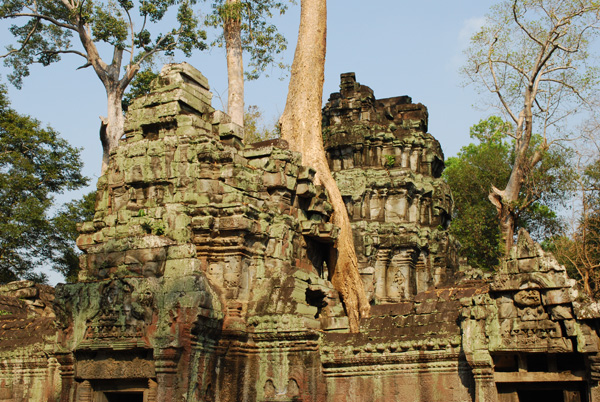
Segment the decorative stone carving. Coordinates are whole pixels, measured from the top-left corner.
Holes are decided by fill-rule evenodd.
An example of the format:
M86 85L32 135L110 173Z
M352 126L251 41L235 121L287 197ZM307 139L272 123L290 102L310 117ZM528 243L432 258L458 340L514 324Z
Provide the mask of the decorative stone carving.
M52 296L49 288L29 283L11 284L0 288L0 399L73 402L138 396L146 401L354 401L515 401L520 384L557 384L572 399L589 390L590 402L598 401L598 304L584 302L563 268L523 232L497 272L482 276L471 270L457 280L456 246L447 230L453 202L447 185L442 181L443 155L436 140L427 131L427 109L406 96L377 100L370 89L357 83L353 74L343 74L340 93L333 94L324 110L326 149L352 220L361 278L372 301L371 316L361 320L359 333L350 333L342 302L328 279L327 255L339 232L330 222L332 211L326 191L314 184L315 169L302 165L300 155L290 152L282 140L243 144L242 128L211 107L207 79L187 64L166 66L152 86L152 92L132 103L121 145L112 155L107 174L99 180L95 219L81 225L78 243L84 252L79 283L58 286ZM578 391L563 384L577 384Z

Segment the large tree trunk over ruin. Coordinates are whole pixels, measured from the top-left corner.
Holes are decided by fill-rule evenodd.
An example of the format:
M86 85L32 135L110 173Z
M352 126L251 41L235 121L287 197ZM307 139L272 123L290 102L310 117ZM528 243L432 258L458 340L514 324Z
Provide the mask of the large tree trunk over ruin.
M117 147L124 132L124 118L122 106L122 97L128 85L138 72L140 67L138 64L132 63L127 66L125 74L120 78L121 71L123 52L122 48L115 46L113 50L113 56L110 66L101 59L96 46L90 36L90 32L89 27L80 19L77 23L78 32L81 42L86 51L88 63L92 66L96 74L102 83L106 91L107 97L107 117L101 117L100 135L103 151L102 165L101 174L104 174L108 166L111 151Z
M119 144L119 139L123 136L124 130L124 118L121 101L123 94L118 91L107 92L107 105L108 117L101 117L100 139L102 144L103 155L102 162L102 168L101 172L103 175L108 167L110 154Z
M518 118L515 133L515 142L514 149L515 159L508 182L504 190L500 190L495 187L492 188L488 198L496 208L498 215L503 247L504 255L508 255L514 243L514 235L516 227L517 218L516 213L519 200L519 196L525 180L527 172L531 172L542 159L544 153L548 147L545 142L540 145L539 149L532 153L530 151L531 141L533 133L533 115L532 111L534 99L533 93L535 89L533 81L528 87L525 92L523 109Z
M227 0L226 3L229 8L229 18L226 19L224 25L224 34L226 45L227 73L228 73L228 113L234 123L244 126L244 87L243 64L241 34L241 16L239 12L239 6L240 0Z
M323 145L321 121L322 93L323 89L326 46L326 0L301 0L301 19L297 45L293 62L286 106L280 120L281 126L282 138L288 141L291 150L303 153L303 163L316 169L316 184L322 184L328 192L334 211L332 218L333 223L341 229L335 246L331 248L328 263L330 280L343 299L349 319L351 332L358 332L360 317L368 316L370 308L358 270L358 266L349 217L338 187L329 169Z

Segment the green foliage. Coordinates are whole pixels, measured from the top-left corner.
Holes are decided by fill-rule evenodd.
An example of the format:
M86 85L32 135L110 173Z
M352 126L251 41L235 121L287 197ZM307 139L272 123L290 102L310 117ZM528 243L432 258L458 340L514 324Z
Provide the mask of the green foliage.
M140 225L143 230L148 234L154 234L160 236L164 235L166 230L164 223L161 221L145 221L140 224Z
M263 121L262 113L259 107L255 105L249 105L244 115L244 120L245 140L247 144L279 138L280 136L279 127L277 123L274 124L272 129L266 128Z
M386 155L384 156L385 160L384 166L388 169L393 168L395 164L396 160L396 157L393 155Z
M514 161L514 143L507 134L512 126L494 115L471 128L470 137L479 141L463 147L456 157L448 158L443 176L450 186L452 191L455 205L453 220L449 230L462 244L461 253L472 266L486 268L495 267L502 253L500 232L496 210L489 200L488 195L493 184L500 189L508 182ZM538 241L559 231L561 223L555 211L558 207L563 206L568 199L574 177L574 171L570 163L570 151L558 149L547 151L542 162L526 175L526 180L522 188L518 202L513 207L517 217L517 226L526 228ZM536 136L538 147L541 140Z
M151 68L147 68L138 72L134 78L131 82L128 88L128 92L124 96L122 100L122 107L124 112L126 112L134 99L150 93L151 86L150 85L153 80L158 77L158 73L155 73Z
M0 88L0 283L25 278L44 281L44 275L32 272L35 266L52 259L53 255L52 236L55 228L47 215L53 204L53 196L68 190L75 190L85 185L87 180L81 173L82 163L79 150L72 147L51 128L42 128L40 122L28 116L20 115L10 107L5 88Z
M53 249L51 260L53 269L61 273L68 282L76 282L79 270L79 257L81 253L76 246L76 240L79 235L77 228L77 224L93 220L95 212L96 191L84 195L81 199L72 201L63 205L51 221L53 232L51 238Z
M30 74L29 66L38 62L45 66L61 60L61 55L67 53L80 55L92 64L97 56L95 45L102 43L112 46L117 50L127 50L131 57L130 65L138 67L158 53L173 55L177 49L189 58L194 49L206 49L206 32L201 29L199 17L194 14L192 7L197 0L174 1L170 0L154 0L137 3L127 0L99 0L64 2L49 0L11 0L3 3L0 7L0 19L18 21L21 25L12 25L9 29L16 42L8 45L4 63L13 70L8 78L17 87L21 87L24 78ZM72 41L73 37L80 38L88 35L93 44ZM165 23L170 12L176 14L172 20L176 22L170 27ZM114 66L120 70L120 61Z
M244 75L250 80L257 79L260 75L270 65L276 65L280 68L288 68L282 62L276 63L276 57L287 49L287 42L284 36L278 32L277 27L269 22L274 13L284 14L288 7L288 3L295 4L294 0L285 1L267 0L241 0L237 3L226 4L226 0L217 0L212 3L213 12L206 19L207 25L218 28L223 26L228 19L240 20L242 47L251 57ZM224 38L222 33L213 43L215 45L224 46Z

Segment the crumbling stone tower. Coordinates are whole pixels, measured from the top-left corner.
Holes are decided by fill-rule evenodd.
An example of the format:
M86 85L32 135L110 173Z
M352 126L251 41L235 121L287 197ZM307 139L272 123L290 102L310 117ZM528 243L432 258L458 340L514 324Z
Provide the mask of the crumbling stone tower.
M339 297L323 276L319 244L334 242L338 229L328 222L331 209L324 192L313 185L314 169L300 165L300 157L274 142L243 148L241 128L230 122L228 116L211 108L207 80L196 70L185 64L166 66L153 84L152 93L135 101L130 108L121 145L112 153L107 173L99 180L95 219L82 225L78 244L82 251L80 282L57 289L64 313L62 323L67 335L62 342L65 364L73 366L74 377L65 377L63 395L66 400L87 401L94 395L107 395L123 388L143 396L145 401L190 400L262 400L278 393L314 401L322 391L319 371L305 371L307 362L318 363L318 327L347 329L347 321Z
M444 168L443 155L439 142L427 131L428 112L423 104L413 104L410 97L402 96L377 100L370 88L356 82L354 73L341 74L340 93L332 93L323 111L325 147L330 165L344 198L351 218L360 265L363 277L375 303L393 302L410 299L417 293L442 284L452 277L457 266L455 242L449 237L447 229L451 219L452 201L449 186L440 178Z

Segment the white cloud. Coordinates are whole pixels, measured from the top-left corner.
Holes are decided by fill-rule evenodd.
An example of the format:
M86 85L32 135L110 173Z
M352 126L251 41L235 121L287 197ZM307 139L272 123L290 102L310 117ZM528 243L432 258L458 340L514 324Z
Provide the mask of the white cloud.
M486 17L473 17L464 21L458 35L458 43L461 50L465 49L469 44L471 37L484 25L486 21Z
M446 65L449 70L456 71L463 65L465 61L464 50L469 46L471 37L486 23L486 17L480 16L482 17L474 17L464 20L458 34L454 54Z

